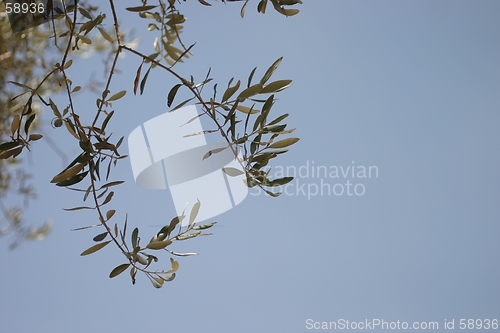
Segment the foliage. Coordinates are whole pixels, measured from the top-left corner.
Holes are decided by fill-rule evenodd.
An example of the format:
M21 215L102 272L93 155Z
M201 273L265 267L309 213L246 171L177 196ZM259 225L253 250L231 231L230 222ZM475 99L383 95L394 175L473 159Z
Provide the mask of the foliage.
M30 120L29 126L31 129L38 128L38 117L42 111L41 103L31 100L27 109L23 110L28 100L22 96L16 96L16 86L7 82L22 82L27 86L32 86L41 81L55 60L47 56L48 52L58 50L50 44L49 35L43 33L41 29L35 28L16 34L10 30L8 18L5 13L0 13L0 142L4 142L0 147L1 155L0 164L0 205L3 215L3 219L0 223L0 235L12 235L11 249L15 248L22 240L31 239L43 239L50 231L50 222L45 222L41 227L25 226L22 222L22 209L17 206L10 206L6 203L9 199L9 195L15 194L23 197L24 206L28 205L29 200L35 197L34 189L29 183L30 175L24 170L18 156L22 150L16 141L7 142L14 136L12 129L18 125L12 120L17 120L24 111ZM58 80L55 76L50 76L39 89L40 94L56 93L61 90ZM23 141L32 142L42 138L37 133L30 137L25 137Z
M83 210L94 210L100 223L77 230L101 226L104 230L92 239L96 243L81 253L82 257L93 253L112 243L125 255L125 262L111 270L111 279L129 269L131 280L135 284L137 271L144 273L155 287L161 287L165 281L172 281L179 266L178 262L171 257L171 269L165 271L149 268L160 259L151 253L161 250L175 256L191 256L197 253L177 253L171 249L177 242L208 234L203 231L213 226L215 222L199 225L193 222L203 205L198 201L192 208L187 226L181 227L185 214L175 217L147 242L142 242L137 227L127 236L127 218L121 226L112 220L116 212L111 207L115 188L122 184L122 180L110 180L112 167L128 156L119 153L124 136L115 141L109 129L115 114L114 105L127 95L127 91L112 91L112 85L121 53L130 53L140 61L133 84L133 95L143 95L151 69L161 70L179 81L171 89L167 98L167 105L174 111L189 103L196 103L203 110L199 117L208 117L214 126L212 130L190 134L195 135L216 133L224 139L228 146L206 152L205 158L227 149L242 151L243 158L237 160L244 171L249 187L258 186L274 197L280 194L271 191L272 187L285 184L293 178L269 179L269 161L286 152L290 146L297 142L298 138L281 138L295 131L282 122L289 114L284 114L272 119L270 114L276 100L275 95L290 86L291 80L271 80L283 58L276 60L258 80L253 79L258 69L253 69L244 83L240 80L231 79L223 90L213 83L209 73L199 82L192 75L188 78L182 76L173 69L178 62L184 62L191 54L195 44L186 47L180 37L182 25L186 20L176 6L182 2L160 0L153 6L142 0L142 6L125 8L131 12L137 12L140 17L149 21L148 30L158 34L153 46L154 53L144 54L125 43L116 12L115 1L109 0L114 31L106 31L104 27L106 16L82 1L75 6L69 6L61 17L52 21L53 40L62 51L61 60L51 67L41 80L30 82L21 77L10 82L22 91L15 100L23 101L10 115L10 130L4 130L11 137L0 145L0 160L9 161L18 156L42 136L32 131L36 113L33 105L45 104L54 113L53 126L65 129L75 141L81 151L52 181L55 185L82 193L85 205L66 209L70 211ZM106 41L110 55L106 81L100 95L96 100L96 112L91 122L84 124L73 101L73 95L80 93L81 87L69 78L74 58L82 48L98 39ZM286 16L296 15L298 10L284 7L302 2L295 0L270 0L275 10ZM50 79L60 82L66 98L66 104L57 103L47 95L54 93L43 88L52 85ZM176 101L177 92L184 90L192 97L181 101ZM225 167L224 171L231 177L242 173L238 169ZM256 7L259 12L265 13L268 0L261 0ZM242 17L249 1L245 0L241 12ZM198 0L203 5L209 6L209 2ZM212 89L203 89L210 84ZM65 22L60 25L53 21Z

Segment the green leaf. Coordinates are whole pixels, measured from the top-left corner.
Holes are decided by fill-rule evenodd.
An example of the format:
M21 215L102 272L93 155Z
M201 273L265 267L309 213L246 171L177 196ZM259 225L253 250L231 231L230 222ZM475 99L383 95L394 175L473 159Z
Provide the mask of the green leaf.
M293 16L299 13L299 10L297 9L283 9L283 11L284 15L289 16Z
M195 98L193 97L190 98L182 102L172 109L171 112L176 110L182 107L189 102Z
M103 37L104 37L108 42L113 43L116 41L102 28L98 27L98 29Z
M106 214L106 216L107 220L111 219L114 215L116 212L116 210L108 210Z
M148 277L155 288L161 288L163 285L164 280L160 278L156 278L152 277L148 274L147 275Z
M250 75L249 76L247 84L247 87L250 87L251 85L252 80L257 68L256 66L252 71Z
M150 5L146 6L130 7L128 7L125 9L132 12L139 12L151 10L159 6L157 5Z
M238 176L244 174L244 172L238 169L231 167L222 168L223 172L232 177Z
M21 119L19 115L15 115L13 120L11 124L11 132L12 136L14 136L16 131L19 129L21 121Z
M272 192L265 189L263 189L267 194L273 197L277 197L281 195L281 192Z
M110 111L112 112L108 113L104 121L103 122L101 127L102 131L104 131L108 123L114 114L114 111Z
M161 276L160 274L160 278L167 282L173 281L175 279L176 275L177 274L173 273L168 276Z
M166 274L175 273L177 271L179 267L179 263L175 260L172 258L170 258L172 269L165 273L168 273Z
M55 176L51 181L51 183L58 183L62 181L66 180L76 175L77 174L85 167L86 163L85 164L81 163L79 163Z
M218 222L212 222L210 223L195 226L191 229L196 230L202 230L210 228Z
M240 102L245 100L246 99L259 93L263 89L262 84L258 83L258 84L253 85L244 90L239 94L237 98Z
M300 140L299 138L287 138L273 143L268 147L271 148L282 148L290 146L294 144Z
M78 7L79 12L83 15L81 16L83 16L89 19L92 19L91 15L83 8L82 7Z
M263 185L267 186L275 186L284 185L288 183L294 179L294 177L284 177L282 178L276 179L269 182Z
M179 223L183 220L184 216L178 217L180 216L177 216L172 219L169 225L166 230L166 234L169 235L174 230L178 223ZM161 231L160 232L161 234Z
M265 14L267 3L268 0L261 0L259 3L257 8L259 13Z
M59 110L58 109L57 105L51 100L53 99L49 99L49 103L51 108L52 109L55 116L59 118L62 118L62 116Z
M110 187L122 184L123 183L125 182L123 181L114 181L109 183L108 183L102 186L101 186L99 190L101 189Z
M250 150L251 154L254 154L257 150L262 136L263 135L259 134L253 140L250 146Z
M268 125L273 125L277 124L281 121L288 117L289 116L288 112L287 114L282 115L277 118L269 123Z
M168 95L167 101L167 105L169 108L172 104L176 94L177 94L177 92L182 85L183 84L177 84L171 89Z
M225 147L221 148L217 148L209 151L203 156L202 160L204 160L214 154L216 154L228 148L229 147Z
M15 158L17 156L21 153L24 147L19 147L12 150L6 151L5 151L0 154L0 159L6 159L11 157L11 156Z
M66 180L56 183L56 186L62 186L60 187L70 186L76 184L80 182L87 176L88 172L89 171L85 171L85 172L78 174Z
M20 146L20 142L18 141L13 141L11 142L7 142L0 144L0 151L6 151L18 146Z
M261 112L262 117L260 121L259 125L263 125L266 123L267 119L267 117L273 105L274 101L274 95L271 95L266 101L263 106L262 109L262 114Z
M67 69L72 65L73 61L74 60L70 59L65 63L64 68L65 69Z
M177 240L186 240L192 238L193 238L200 235L201 233L201 231L196 231L198 232L188 233L182 234L175 237L174 239Z
M31 134L29 137L29 141L36 141L42 138L43 136L40 134Z
M131 235L131 243L133 248L136 248L138 245L138 233L139 231L137 227L133 230L133 231Z
M26 120L24 128L25 132L25 134L28 134L29 128L34 120L36 115L37 114L33 114Z
M107 230L106 232L100 234L94 237L93 239L95 242L99 242L105 239L108 234Z
M190 215L189 225L187 226L191 226L194 221L196 218L198 214L201 204L199 200L197 200L197 201L193 206Z
M233 96L235 92L239 89L241 81L240 83L239 79L238 82L232 87L228 87L226 91L224 92L223 97L221 101L221 103L223 103Z
M151 65L150 67L143 78L140 85L140 95L142 95L144 91L146 82L148 78L150 71L152 67Z
M63 208L63 210L68 211L74 211L88 209L95 209L94 207L82 206L78 206L80 207L67 208Z
M110 202L114 194L115 193L111 191L107 196L104 201L101 205L104 205Z
M262 132L265 133L272 132L274 133L283 131L286 127L286 124L282 124L284 125L277 125L267 126L262 129Z
M77 35L77 39L78 37L81 41L82 40L83 43L91 45L89 44L93 44L92 43L91 39L85 36L81 35Z
M111 241L112 240L108 241L94 245L81 253L81 256L85 256L93 253L96 252L101 249L107 245L111 242Z
M126 91L127 90L123 90L111 96L108 100L108 102L110 101L114 101L119 99L123 97L124 95L125 97Z
M153 250L158 250L163 249L172 243L172 241L170 240L165 240L163 241L154 241L149 243L146 247L147 248Z
M184 257L187 256L193 256L198 255L198 253L192 252L183 253L179 253L172 251L169 252L173 255Z
M263 86L266 83L277 69L281 62L283 58L284 57L281 57L275 61L268 69L262 78L260 82Z
M251 114L259 113L260 111L261 110L246 107L246 106L241 105L237 105L237 107L236 107L238 111L248 114L250 113Z
M122 264L114 268L111 272L109 276L111 278L113 278L117 276L126 270L130 265L130 263L126 263L128 264Z
M289 87L292 81L293 80L279 80L271 83L266 86L261 90L261 94L278 92L283 90Z

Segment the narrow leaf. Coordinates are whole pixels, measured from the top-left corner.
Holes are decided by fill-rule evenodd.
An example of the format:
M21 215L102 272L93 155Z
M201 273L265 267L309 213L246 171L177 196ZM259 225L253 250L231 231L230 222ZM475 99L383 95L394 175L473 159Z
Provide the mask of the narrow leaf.
M188 99L179 104L170 111L171 112L176 110L182 107L189 102L195 98L193 97L192 97Z
M175 273L170 274L172 275L166 276L161 276L160 274L160 278L167 282L173 281L175 279L176 275Z
M85 171L85 172L78 174L66 180L56 183L56 186L62 186L60 187L70 186L76 184L80 182L87 176L88 172L89 171Z
M157 5L148 5L150 6L145 6L131 7L127 7L126 10L133 12L139 12L151 10L159 6Z
M123 90L111 96L108 100L109 101L113 101L117 100L121 98L126 95L126 90Z
M268 147L270 148L282 148L287 147L292 145L300 140L299 138L289 138L285 139L275 142Z
M104 205L110 202L114 194L115 193L111 191L107 196L104 201L101 205Z
M109 183L108 183L100 187L100 189L106 188L122 184L123 183L125 182L123 181L114 181Z
M219 148L208 151L203 157L202 160L204 160L214 154L216 154L228 148L229 147L222 147L224 148Z
M238 79L238 82L232 87L228 87L226 91L224 92L223 97L221 101L221 103L223 103L233 96L235 92L239 89L241 83Z
M106 232L102 233L98 235L93 238L93 241L98 242L99 242L105 239L108 234L107 230Z
M265 84L277 69L281 62L283 58L284 57L281 57L275 61L268 69L262 78L260 82L263 86Z
M140 85L140 95L142 95L143 94L146 83L147 80L152 67L151 65L150 67L143 78Z
M232 177L238 176L244 174L244 172L238 169L231 167L222 168L223 172Z
M144 60L143 60L137 71L136 76L134 81L133 92L135 96L139 85L140 78L142 67L144 63Z
M202 230L210 228L218 222L212 222L210 223L195 226L191 229L196 230Z
M67 208L63 208L63 210L68 211L74 211L88 209L95 209L94 207L82 206L78 206L80 207Z
M179 235L174 238L176 240L185 240L199 236L201 233L201 231L198 231L196 232L184 234Z
M19 115L15 115L15 116L12 122L11 127L11 133L13 137L18 129L19 129L21 120Z
M171 273L175 273L178 269L179 267L179 263L175 260L172 258L170 258L171 263L172 267L172 269L167 272L167 274Z
M137 227L133 230L133 231L131 235L131 243L133 248L136 248L138 245L138 233L139 231Z
M161 281L159 281L156 279L152 277L149 274L147 275L151 282L155 288L161 288L163 284L164 280L159 278L157 278Z
M110 243L112 241L108 241L94 245L81 253L81 256L85 256L93 253L101 249Z
M262 84L258 83L244 90L239 94L237 98L239 101L243 101L248 98L257 94L263 89Z
M192 225L198 214L201 204L199 200L197 200L197 201L193 206L190 214L190 218L188 227Z
M277 80L279 81L275 81L269 84L262 89L260 93L262 94L269 93L278 92L283 90L289 87L292 81L293 80Z
M167 101L167 105L169 108L172 104L176 94L177 94L177 92L182 85L183 84L177 84L171 89L168 95Z
M288 112L287 114L285 114L281 116L280 116L274 120L269 123L268 125L273 125L277 124L281 121L288 117L289 116Z
M259 111L261 110L246 107L246 106L241 105L237 105L237 107L236 107L238 111L248 114L248 113L253 114L261 112Z
M263 185L267 186L275 186L284 185L288 183L294 179L294 177L284 177L282 178L276 179L269 182Z
M108 210L106 214L106 216L107 220L111 219L116 212L116 210Z
M166 240L164 241L154 241L149 243L146 247L147 248L153 250L158 250L163 249L172 243L172 241L170 240Z
M117 276L126 270L130 265L130 263L126 263L128 264L122 264L114 268L111 272L109 276L111 278L113 278Z
M179 253L172 251L169 252L174 255L183 257L188 256L194 256L199 254L194 252L183 253Z

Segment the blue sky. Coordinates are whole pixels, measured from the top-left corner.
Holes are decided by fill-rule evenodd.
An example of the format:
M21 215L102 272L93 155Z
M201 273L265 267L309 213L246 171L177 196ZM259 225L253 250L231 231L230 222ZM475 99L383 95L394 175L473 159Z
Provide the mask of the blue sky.
M287 194L277 198L250 195L239 206L215 218L214 235L185 242L175 250L200 252L198 257L179 258L180 270L175 280L157 291L144 277L133 287L127 274L109 280L108 273L124 259L110 246L91 256L79 257L101 230L69 231L95 222L94 213L64 211L60 208L79 205L80 195L48 184L65 164L43 141L38 142L27 160L33 171L39 199L31 202L24 218L35 224L51 218L54 231L44 242L26 243L9 253L6 241L0 248L0 321L5 332L71 332L151 330L185 332L307 332L306 319L320 322L344 319L359 322L376 318L390 322L439 322L455 320L455 330L461 319L500 319L500 261L499 148L500 100L500 2L488 1L305 1L298 16L285 18L271 10L265 15L257 14L251 1L243 20L239 15L239 4L215 3L208 9L193 1L179 5L188 19L182 38L189 44L196 42L193 57L177 68L181 74L202 79L211 66L213 80L223 87L231 77L245 80L256 65L260 76L280 55L285 58L273 78L295 80L271 110L277 115L289 113L288 123L301 139L288 153L275 160L274 166L299 168L307 164L328 167L377 166L379 177L363 178L298 177ZM120 77L112 83L112 91L129 90L127 96L114 104L116 112L110 127L116 137L127 136L136 126L166 111L165 99L175 80L160 71L152 71L144 96L132 96L132 83L140 61L129 54L119 61ZM117 211L117 222L128 214L129 226L138 225L146 240L176 214L169 192L146 190L135 186L129 161L122 161L112 174L125 182L111 204ZM303 195L297 188L311 189L322 184L345 186L347 181L364 186L364 195ZM122 27L132 28L141 39L140 50L152 54L153 33L144 32L148 23L121 9ZM84 84L93 71L98 79L103 73L99 56L75 61L72 79ZM68 144L68 133L48 127L44 130L68 150L70 160L79 152ZM95 107L95 96L86 91L75 98L83 109ZM123 7L135 5L139 1L123 1ZM51 120L50 109L43 118Z

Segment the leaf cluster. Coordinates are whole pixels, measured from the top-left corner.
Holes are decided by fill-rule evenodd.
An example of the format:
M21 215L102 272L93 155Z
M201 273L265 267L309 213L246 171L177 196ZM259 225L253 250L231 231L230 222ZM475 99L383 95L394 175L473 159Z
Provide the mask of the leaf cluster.
M226 149L231 149L236 157L239 150L243 156L237 159L245 173L247 186L259 186L272 196L280 195L267 189L290 182L291 177L269 179L269 162L297 142L298 138L281 138L295 131L282 122L288 117L288 112L276 117L270 116L277 94L291 85L291 80L270 80L283 59L278 59L271 65L258 81L254 80L256 67L244 82L231 79L219 94L217 84L212 84L213 95L205 99L204 87L213 80L209 72L201 82L196 82L193 76L185 78L172 69L176 64L187 59L194 46L185 47L179 35L186 18L176 9L176 0L158 1L158 5L150 5L144 0L141 6L125 8L148 21L148 30L159 34L153 45L154 53L145 54L125 44L116 13L115 1L110 1L114 31L105 30L106 14L96 14L96 9L81 3L70 7L57 19L64 24L53 25L55 43L61 44L64 51L60 61L54 64L46 75L37 82L28 84L20 80L11 83L23 92L16 97L27 98L22 108L12 118L10 126L10 139L0 144L0 159L11 160L30 147L31 142L41 139L42 135L32 132L34 122L37 118L32 106L35 101L47 107L53 114L52 125L67 132L79 150L73 160L50 181L54 184L82 194L84 205L68 208L67 211L91 210L96 212L96 224L74 229L79 230L96 227L105 229L92 239L96 243L81 253L82 257L94 253L113 243L125 257L125 262L112 269L109 277L114 278L128 269L134 284L138 272L145 274L155 287L161 287L163 283L174 279L179 263L170 257L171 269L161 271L150 267L159 260L154 251L164 251L173 256L193 256L195 252L181 253L170 250L176 242L207 235L203 231L214 226L215 222L199 225L194 222L202 204L198 201L193 205L187 226L183 227L184 213L174 218L147 241L142 243L139 228L134 228L129 237L127 233L128 218L121 229L112 219L118 214L112 207L116 189L124 181L111 179L111 170L121 160L128 156L119 153L124 137L116 139L109 129L114 120L115 110L125 97L129 98L126 90L117 91L112 88L120 55L124 51L141 59L132 85L134 95L144 93L150 71L154 68L162 70L178 81L170 90L166 102L173 112L192 101L202 107L201 116L210 118L214 128L189 135L216 133L226 141L227 147L207 151L205 159ZM96 101L95 115L92 121L84 122L80 116L73 99L74 94L80 93L82 85L75 85L68 74L72 69L73 61L72 56L92 44L98 35L108 43L110 58L107 79ZM59 102L46 94L42 88L52 78L57 78L65 93L65 102ZM287 17L297 14L294 10L284 8L301 2L290 0L270 0L276 10ZM173 106L177 95L181 89L186 91L191 97ZM234 168L223 168L228 176L240 176L242 171ZM261 0L257 10L264 14L268 0ZM150 65L146 73L142 71L144 64ZM207 1L198 1L204 5L208 5Z

